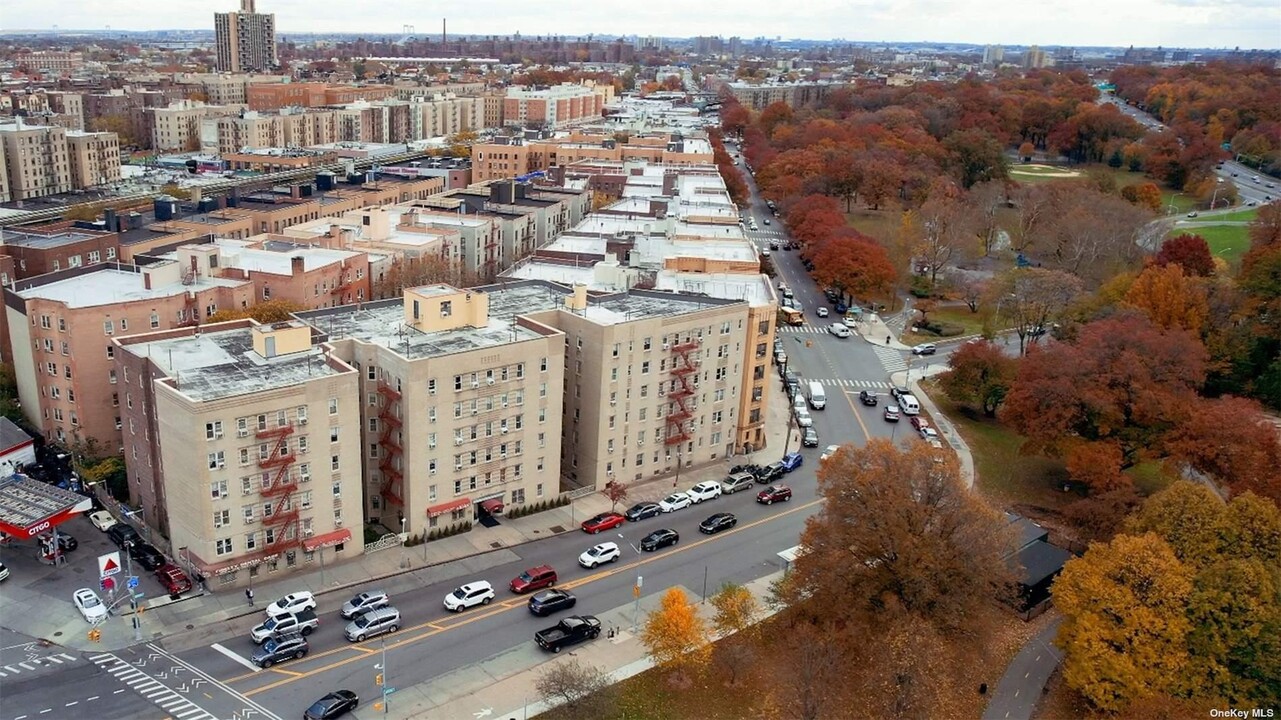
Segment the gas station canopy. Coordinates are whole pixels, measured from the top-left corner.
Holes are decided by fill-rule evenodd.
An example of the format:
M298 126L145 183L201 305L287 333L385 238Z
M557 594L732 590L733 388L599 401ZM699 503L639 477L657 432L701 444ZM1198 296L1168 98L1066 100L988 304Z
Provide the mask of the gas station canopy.
M76 514L89 511L92 506L92 499L76 493L37 481L22 475L14 475L0 481L0 531L18 540L25 540L50 530Z

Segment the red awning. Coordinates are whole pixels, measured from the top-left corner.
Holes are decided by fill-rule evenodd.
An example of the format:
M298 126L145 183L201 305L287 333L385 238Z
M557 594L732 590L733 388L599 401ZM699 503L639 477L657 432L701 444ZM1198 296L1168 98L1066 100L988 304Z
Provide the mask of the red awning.
M502 500L497 498L492 498L482 501L480 504L481 509L490 514L493 515L501 514L505 505Z
M351 530L346 528L342 528L332 532L309 538L305 538L303 541L304 550L310 552L320 548L329 547L351 540Z
M461 509L468 507L471 503L470 498L460 498L455 500L426 508L428 517L435 517Z

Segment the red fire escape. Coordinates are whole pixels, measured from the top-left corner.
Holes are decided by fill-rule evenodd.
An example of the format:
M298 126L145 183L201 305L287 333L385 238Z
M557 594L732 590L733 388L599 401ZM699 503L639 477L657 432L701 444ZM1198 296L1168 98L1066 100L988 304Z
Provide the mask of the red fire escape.
M383 399L379 416L383 429L379 441L381 461L379 467L383 480L380 494L388 502L402 507L402 474L399 468L400 460L403 451L398 438L402 424L399 414L399 406L402 394L384 382L379 381L378 390Z
M344 266L340 270L340 274L333 289L330 294L336 296L336 303L341 304L347 303L346 293L353 285L352 270Z
M675 387L667 393L668 406L666 421L665 444L670 446L688 441L691 437L687 422L692 418L696 405L697 372L699 365L697 352L702 340L695 338L671 347L672 357L671 373L674 378Z
M269 456L260 459L258 465L270 478L270 482L263 482L260 492L261 497L271 505L271 515L264 514L263 522L264 528L270 529L269 540L264 542L263 555L273 555L300 544L301 540L298 526L299 512L293 497L297 487L297 479L290 473L295 459L288 446L288 440L295 430L293 424L289 423L275 428L259 430L256 435L259 439L276 439Z
M490 234L484 247L484 277L493 279L496 275L498 261L497 257L500 244L499 239L495 234Z

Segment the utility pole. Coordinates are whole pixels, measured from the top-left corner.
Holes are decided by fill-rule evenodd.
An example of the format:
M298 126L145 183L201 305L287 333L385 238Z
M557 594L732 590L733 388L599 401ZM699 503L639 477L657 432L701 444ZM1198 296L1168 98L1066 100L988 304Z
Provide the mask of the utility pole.
M381 644L381 662L378 667L381 680L380 686L382 699L383 711L384 717L389 713L388 697L388 677L386 655L386 644L384 635Z
M126 590L130 596L130 605L132 612L132 623L134 631L134 638L137 642L142 640L141 628L137 602L137 592L135 587L129 587L130 582L126 582ZM127 574L129 578L133 577L132 572L131 555L129 551L133 545L133 541L126 541L125 546L125 557L127 565Z

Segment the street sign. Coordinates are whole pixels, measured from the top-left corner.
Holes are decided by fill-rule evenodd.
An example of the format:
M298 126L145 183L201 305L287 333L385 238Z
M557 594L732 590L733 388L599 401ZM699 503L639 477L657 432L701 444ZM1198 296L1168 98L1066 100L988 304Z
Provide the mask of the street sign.
M110 577L105 577L100 579L100 585L103 591L108 592L114 592L115 583L114 579Z
M391 687L385 689L383 694L385 695L389 695L395 692L396 692L397 688Z
M145 593L140 591L138 592L134 592L133 595L136 598L141 599L145 597Z
M130 576L127 581L128 588L133 589L137 588L139 584L139 578L136 576Z
M119 551L114 551L98 556L98 562L100 574L100 578L103 578L121 573L121 563Z

